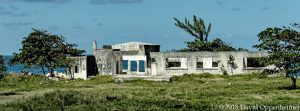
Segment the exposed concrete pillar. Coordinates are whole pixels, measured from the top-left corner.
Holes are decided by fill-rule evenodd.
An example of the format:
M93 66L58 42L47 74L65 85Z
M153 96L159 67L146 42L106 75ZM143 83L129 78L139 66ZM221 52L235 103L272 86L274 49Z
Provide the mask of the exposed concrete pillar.
M127 74L131 74L131 62L132 61L128 60L128 70Z
M194 73L196 73L197 67L197 58L193 56L195 55L191 55L191 57L188 57L187 60L187 64L188 72L189 74Z
M137 60L137 73L138 75L140 71L139 68L140 70L139 65L140 63L139 62L141 61Z
M93 42L93 50L96 50L97 48L97 43L95 39Z

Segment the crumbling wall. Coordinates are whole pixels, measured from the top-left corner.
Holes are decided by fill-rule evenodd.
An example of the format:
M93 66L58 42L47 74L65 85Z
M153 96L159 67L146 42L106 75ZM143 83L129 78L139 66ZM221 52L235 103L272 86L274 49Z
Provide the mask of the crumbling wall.
M71 61L71 62L67 72L67 75L70 75L71 78L76 78L87 79L87 60L86 56L75 56L73 57L67 57L72 60ZM77 71L77 72L75 71L76 69ZM74 68L76 67L77 69Z
M113 54L112 50L108 49L104 50L99 50L95 51L95 58L98 70L99 73L102 74L113 74Z
M267 53L263 52L233 52L227 51L229 52L152 52L150 53L151 59L151 67L155 67L156 68L155 72L152 68L149 75L181 75L187 73L202 73L206 72L214 74L221 74L225 72L229 74L240 74L250 72L260 71L264 68L259 68L248 70L250 69L245 68L244 64L247 59L247 57L264 57L268 55ZM180 68L176 69L170 69L166 68L166 58L187 58L187 68L185 69ZM201 59L204 58L213 58L211 59L219 63L217 67L205 68L197 68L197 59ZM235 69L231 69L231 68L228 64L228 60L230 56L233 56L235 60L234 61L237 67Z

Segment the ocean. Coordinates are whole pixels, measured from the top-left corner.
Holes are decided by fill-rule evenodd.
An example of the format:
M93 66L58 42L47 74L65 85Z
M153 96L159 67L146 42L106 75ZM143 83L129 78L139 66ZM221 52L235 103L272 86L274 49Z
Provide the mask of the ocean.
M13 56L4 56L5 65L7 68L6 72L9 73L21 73L19 72L24 71L28 72L27 71L33 74L38 74L43 75L43 73L42 69L38 68L40 69L36 68L25 68L24 65L20 64L21 65L17 65L9 66L8 63L12 57ZM65 72L64 68L59 68L54 70L57 72L61 72L65 73ZM46 68L45 72L47 73L49 72Z

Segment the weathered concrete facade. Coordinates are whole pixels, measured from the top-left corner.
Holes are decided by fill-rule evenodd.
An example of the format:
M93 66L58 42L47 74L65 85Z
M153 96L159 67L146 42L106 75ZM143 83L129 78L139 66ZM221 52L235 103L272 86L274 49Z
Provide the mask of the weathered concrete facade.
M67 72L67 76L68 74L70 78L74 78L77 79L79 78L84 79L86 80L89 76L93 76L97 74L98 73L97 71L96 62L94 56L93 56L87 55L89 56L79 56L67 57L72 60L71 63L71 65L68 71Z
M136 42L132 42L114 45L105 45L101 48L97 48L97 44L94 40L93 46L93 50L94 56L90 56L94 59L94 63L89 63L93 61L80 57L74 58L74 60L78 62L76 66L86 66L88 67L80 67L83 72L75 77L82 78L87 77L90 75L94 75L98 73L106 75L127 76L137 76L152 77L180 75L186 74L197 73L228 74L240 74L260 71L266 67L262 66L248 65L248 61L250 63L253 58L259 58L267 56L267 53L261 52L248 52L244 51L226 52L160 52L160 45L151 44L147 43ZM89 67L94 67L96 71L88 72L84 72L84 69L88 69ZM231 63L234 63L234 65L230 64L230 56L232 60ZM84 64L94 64L94 66L90 65L90 66ZM86 62L82 61L86 60Z
M225 71L229 74L239 74L253 72L261 71L261 70L266 67L248 67L247 64L248 58L259 58L267 56L267 53L259 52L240 52L234 51L236 52L151 52L150 54L152 59L151 64L151 70L149 74L150 75L178 75L196 73L202 73L223 74ZM234 60L233 62L237 65L235 66L237 67L233 68L228 64L229 57L231 56L235 59ZM169 66L168 68L169 63L173 63L171 62L176 63L181 65L179 66Z
M110 74L108 75L117 74L129 74L142 75L146 75L147 73L147 66L151 66L149 65L151 64L147 65L148 63L150 52L159 52L160 50L159 51L160 46L152 44L136 42L131 42L127 43L114 45L104 45L102 49L98 49L97 47L94 47L94 53L96 60L98 71L101 74ZM93 46L97 46L95 41Z

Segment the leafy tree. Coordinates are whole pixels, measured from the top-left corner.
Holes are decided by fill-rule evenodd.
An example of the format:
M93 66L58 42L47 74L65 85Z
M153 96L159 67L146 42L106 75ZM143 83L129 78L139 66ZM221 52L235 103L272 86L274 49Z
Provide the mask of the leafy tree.
M230 55L228 59L227 63L231 70L232 75L233 74L233 70L239 67L237 65L234 61L235 60L234 56Z
M211 41L208 41L208 36L211 31L211 24L210 22L207 29L206 27L203 19L199 18L197 18L194 14L193 19L193 23L190 23L190 22L186 17L184 22L182 22L176 18L173 19L176 21L175 25L180 28L184 30L194 37L195 37L194 41L189 41L184 43L186 43L188 48L177 50L171 50L174 51L186 52L189 51L247 51L246 49L240 48L236 49L229 44L225 43L225 42L218 38L215 39Z
M66 43L64 37L56 35L54 35L45 31L33 29L33 33L32 31L28 36L23 38L22 44L23 46L20 50L19 54L15 53L14 52L13 57L10 62L11 65L16 64L24 64L25 67L29 67L40 68L42 69L44 74L45 74L45 67L50 72L51 76L54 76L53 72L55 68L68 67L68 61L69 61L66 57L69 55L79 55L85 52L86 51L82 50L76 49L77 45L75 44L69 44L67 41Z
M265 58L265 62L270 65L274 65L276 68L272 69L271 72L277 72L281 71L285 72L286 77L291 78L292 86L292 88L296 88L297 72L299 72L300 68L300 34L296 29L295 27L284 27L280 28L274 27L276 28L268 28L263 31L259 33L258 37L260 43L256 45L253 46L261 51L267 51L269 54L269 56Z
M209 34L211 30L211 23L209 23L207 30L203 19L201 18L197 18L194 14L193 19L193 23L190 23L190 22L186 17L184 22L182 22L176 18L173 19L176 21L175 25L180 28L184 30L197 39L195 40L201 41L205 41L209 40L207 39Z
M1 54L0 56L0 74L5 72L6 70L5 63L4 65L5 61L4 63L4 58Z
M196 40L194 41L186 42L187 46L189 49L189 51L234 51L238 50L236 49L229 44L225 43L225 42L218 38L217 38L213 40L209 42L210 41L200 41Z

